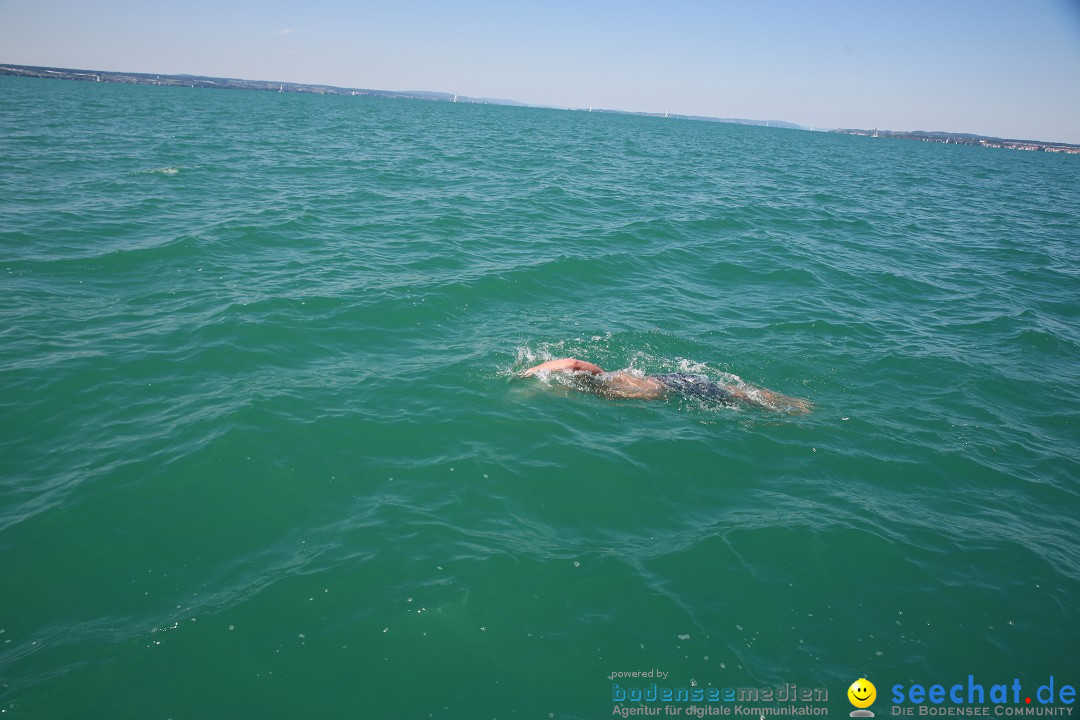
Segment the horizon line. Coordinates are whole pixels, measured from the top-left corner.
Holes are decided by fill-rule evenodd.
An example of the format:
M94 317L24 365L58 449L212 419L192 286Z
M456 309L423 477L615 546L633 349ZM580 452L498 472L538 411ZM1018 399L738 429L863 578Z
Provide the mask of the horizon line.
M390 90L370 88L348 87L318 83L271 80L253 80L245 78L179 73L162 73L120 70L107 70L38 65L23 65L15 63L0 63L0 75L75 80L79 78L54 78L20 74L17 70L36 70L84 74L103 74L176 79L190 78L208 81L223 81L284 86L295 88L317 88L348 93L359 93L398 97L402 99L416 99L459 102L580 112L595 112L690 120L803 130L808 132L869 133L870 129L854 128L819 128L815 125L808 126L785 120L761 120L749 118L727 118L679 113L616 109L616 108L575 107L534 103L504 98L472 97L453 92L428 90ZM873 131L893 134L924 134L962 136L978 139L1030 143L1043 145L1080 148L1080 144L1064 142L980 135L966 131L884 130L875 127ZM238 89L267 91L272 88L219 86L206 89Z

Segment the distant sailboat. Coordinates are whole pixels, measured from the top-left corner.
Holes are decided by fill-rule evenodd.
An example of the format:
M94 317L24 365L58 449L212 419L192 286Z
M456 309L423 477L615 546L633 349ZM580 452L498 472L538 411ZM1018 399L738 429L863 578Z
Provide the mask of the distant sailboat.
M458 94L455 93L454 97L452 102L457 103L458 101Z
M667 118L669 117L669 110L666 110L665 115L662 117Z

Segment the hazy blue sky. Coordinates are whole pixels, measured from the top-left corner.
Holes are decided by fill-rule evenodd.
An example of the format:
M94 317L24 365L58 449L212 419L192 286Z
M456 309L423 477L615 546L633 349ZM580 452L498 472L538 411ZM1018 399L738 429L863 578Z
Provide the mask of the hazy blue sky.
M202 0L162 3L151 0L0 0L0 62L94 69L196 74L401 90L436 90L540 104L786 120L809 126L943 130L1080 143L1080 0L947 0L906 2L782 0L733 2L547 0L525 3L467 0L439 2L403 0L381 3L310 0L306 2Z

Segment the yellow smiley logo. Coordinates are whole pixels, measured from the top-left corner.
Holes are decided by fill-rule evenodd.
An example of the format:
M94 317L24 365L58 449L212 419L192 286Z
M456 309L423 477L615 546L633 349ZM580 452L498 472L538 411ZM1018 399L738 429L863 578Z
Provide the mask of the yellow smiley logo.
M851 685L848 690L848 696L849 700L854 707L862 709L871 706L876 698L876 688L872 683L864 678L860 678Z

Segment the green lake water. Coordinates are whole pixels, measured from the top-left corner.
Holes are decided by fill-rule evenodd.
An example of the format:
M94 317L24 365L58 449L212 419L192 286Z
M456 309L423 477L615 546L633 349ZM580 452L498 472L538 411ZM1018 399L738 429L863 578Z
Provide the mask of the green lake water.
M1080 683L1080 158L648 117L447 103L0 78L0 718L610 718L614 672L662 670L670 687L822 687L830 717L848 716L847 686L862 676L878 685L877 716L888 716L892 685L965 682ZM808 399L814 411L798 416L747 407L718 407L677 397L655 402L607 399L516 373L532 364L564 355L641 373L694 372Z

